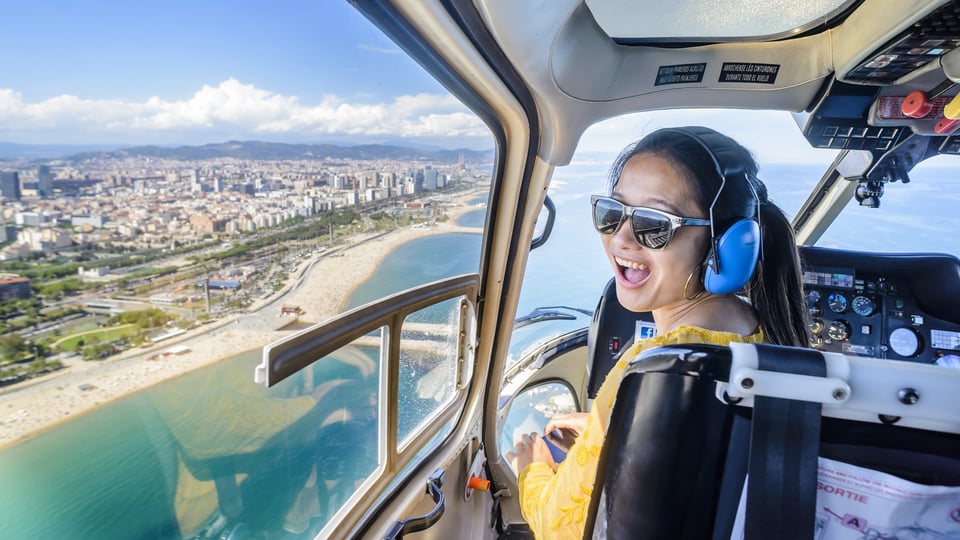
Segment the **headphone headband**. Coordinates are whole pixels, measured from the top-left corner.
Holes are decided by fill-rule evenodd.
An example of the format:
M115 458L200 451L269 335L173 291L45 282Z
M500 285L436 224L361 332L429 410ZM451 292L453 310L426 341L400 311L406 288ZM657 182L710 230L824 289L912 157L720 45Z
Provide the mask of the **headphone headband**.
M711 129L698 126L667 129L682 134L702 147L713 163L720 181L720 185L710 205L709 211L711 234L711 249L707 259L707 269L704 276L704 287L711 293L726 294L740 289L751 277L762 252L761 232L759 227L760 195L748 175L745 164L741 158L743 152L732 144L730 139ZM740 177L752 194L756 203L756 218L745 217L734 223L717 239L715 228L714 209L730 177L734 182L736 177ZM721 258L725 261L725 268L721 269Z
M743 162L737 158L740 153L737 148L731 145L728 138L711 129L699 126L689 126L678 128L669 128L670 131L675 131L683 134L701 146L714 164L718 176L723 180L729 176L741 175L746 176L746 171Z

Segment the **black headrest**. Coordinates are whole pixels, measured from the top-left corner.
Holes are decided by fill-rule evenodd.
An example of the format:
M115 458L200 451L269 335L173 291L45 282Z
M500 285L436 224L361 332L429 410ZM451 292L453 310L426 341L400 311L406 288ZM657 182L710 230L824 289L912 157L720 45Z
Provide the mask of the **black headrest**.
M617 299L615 279L609 279L593 315L588 335L588 358L587 367L588 377L587 394L590 399L594 399L607 374L617 362L621 352L630 346L634 340L638 321L640 321L644 331L653 334L653 318L649 312L637 313L624 308Z

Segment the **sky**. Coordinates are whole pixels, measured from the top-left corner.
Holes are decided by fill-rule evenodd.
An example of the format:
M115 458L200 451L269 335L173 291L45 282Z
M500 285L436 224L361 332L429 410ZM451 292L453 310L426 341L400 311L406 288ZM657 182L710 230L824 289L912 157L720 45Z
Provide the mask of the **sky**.
M161 2L36 0L6 4L0 44L0 142L27 144L169 145L214 143L230 140L266 140L279 142L390 143L404 142L483 150L493 146L485 126L345 0L192 0L172 0ZM708 125L730 134L756 153L773 160L796 159L829 163L832 153L808 148L788 113L715 111L654 113L629 116L594 126L582 137L582 151L616 151L625 144L623 132L641 134L655 127L691 124Z

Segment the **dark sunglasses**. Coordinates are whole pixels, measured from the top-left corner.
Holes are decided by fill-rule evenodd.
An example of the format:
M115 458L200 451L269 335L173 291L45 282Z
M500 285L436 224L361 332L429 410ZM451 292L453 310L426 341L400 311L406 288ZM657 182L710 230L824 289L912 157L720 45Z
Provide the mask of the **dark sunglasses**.
M635 207L626 205L615 199L608 197L593 195L591 199L595 229L601 234L608 235L614 235L629 217L632 226L632 230L636 241L641 245L651 249L664 249L671 240L676 229L685 226L711 226L711 221L707 219L681 217L660 210L644 207Z

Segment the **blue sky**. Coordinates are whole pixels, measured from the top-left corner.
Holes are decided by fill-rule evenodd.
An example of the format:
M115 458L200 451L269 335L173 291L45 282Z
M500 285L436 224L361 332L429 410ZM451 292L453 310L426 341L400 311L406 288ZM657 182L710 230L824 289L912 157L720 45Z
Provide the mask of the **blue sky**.
M0 142L32 144L200 144L234 139L291 142L405 142L485 149L493 147L486 127L345 0L279 1L231 0L174 0L162 2L33 0L5 5L0 58ZM832 155L808 148L788 114L765 112L673 112L633 115L596 125L585 134L580 148L592 151L615 151L648 130L671 125L704 124L727 132L766 159L828 162Z
M317 100L325 93L350 98L359 87L375 94L361 96L366 99L380 99L396 95L439 91L440 87L402 55L400 50L344 0L276 1L177 0L151 3L110 0L93 2L38 0L4 6L4 30L0 35L0 47L7 52L0 57L4 85L18 90L31 102L67 93L84 98L123 98L141 101L156 95L171 99L188 99L203 84L214 84L232 78L279 94Z
M0 35L0 141L18 143L195 144L237 138L299 142L408 139L427 143L441 139L466 146L491 147L484 126L346 1L333 0L277 2L209 0L148 3L111 1L93 3L40 0L4 6L4 30Z

